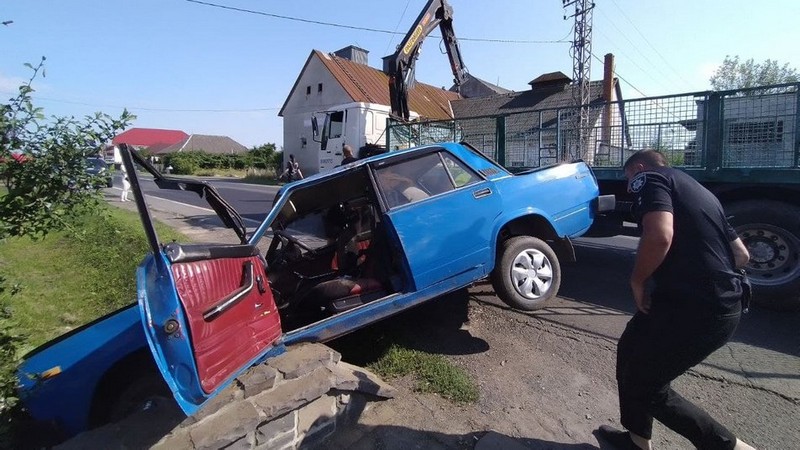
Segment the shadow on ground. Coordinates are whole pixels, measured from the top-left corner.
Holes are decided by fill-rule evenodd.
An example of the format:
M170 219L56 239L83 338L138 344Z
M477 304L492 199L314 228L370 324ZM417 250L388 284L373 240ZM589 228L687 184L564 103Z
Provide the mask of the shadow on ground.
M327 343L331 347L342 354L342 359L352 364L364 366L375 361L393 344L401 345L407 348L435 354L452 355L461 355L485 352L490 348L485 340L474 337L462 327L468 323L469 292L465 288L432 300L399 314Z
M334 450L342 449L355 450L404 450L412 448L431 450L447 449L471 450L598 450L597 446L588 443L570 444L525 437L512 437L492 431L475 432L461 435L418 430L400 426L388 425L371 426L358 424L345 426L323 442L303 441L298 448L322 448Z

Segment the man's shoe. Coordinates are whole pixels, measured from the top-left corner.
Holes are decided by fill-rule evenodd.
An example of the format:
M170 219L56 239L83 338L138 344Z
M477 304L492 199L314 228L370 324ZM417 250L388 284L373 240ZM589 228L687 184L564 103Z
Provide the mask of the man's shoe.
M629 432L616 429L616 428L606 425L601 425L594 433L599 441L602 441L612 446L611 448L618 450L642 450L631 440ZM601 444L601 449L605 448Z

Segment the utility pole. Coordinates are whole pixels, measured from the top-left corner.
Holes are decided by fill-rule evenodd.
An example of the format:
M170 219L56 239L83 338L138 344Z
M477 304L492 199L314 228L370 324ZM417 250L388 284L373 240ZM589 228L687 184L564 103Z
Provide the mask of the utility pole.
M565 10L564 20L574 17L574 36L571 49L571 54L573 61L573 96L576 108L576 113L574 117L571 142L565 143L568 147L564 149L565 160L581 158L585 160L587 151L587 135L590 127L589 114L591 70L591 59L592 11L595 5L592 0L562 0L562 4L565 9L574 8L573 13L568 15Z

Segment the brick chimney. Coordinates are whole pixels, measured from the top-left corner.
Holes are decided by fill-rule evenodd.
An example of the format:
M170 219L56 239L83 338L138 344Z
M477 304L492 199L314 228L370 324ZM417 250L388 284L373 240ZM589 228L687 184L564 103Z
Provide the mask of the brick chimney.
M602 94L605 105L603 109L603 115L601 129L601 143L607 145L611 144L612 109L611 102L616 102L614 84L614 55L608 52L604 58L603 94Z

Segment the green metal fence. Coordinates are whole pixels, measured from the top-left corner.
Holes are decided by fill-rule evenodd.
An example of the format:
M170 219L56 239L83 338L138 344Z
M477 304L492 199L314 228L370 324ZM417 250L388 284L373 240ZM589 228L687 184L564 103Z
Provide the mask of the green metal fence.
M575 107L534 110L518 113L444 121L390 124L386 146L391 150L445 141L465 141L511 170L521 170L580 158L599 168L619 168L629 155L641 149L657 149L666 155L672 165L687 168L784 168L795 169L800 167L800 137L797 132L800 127L800 117L797 113L800 96L799 83L722 92L704 92L596 103L588 106L591 128L577 131L574 119L579 110ZM584 133L584 148L576 148L578 131Z

